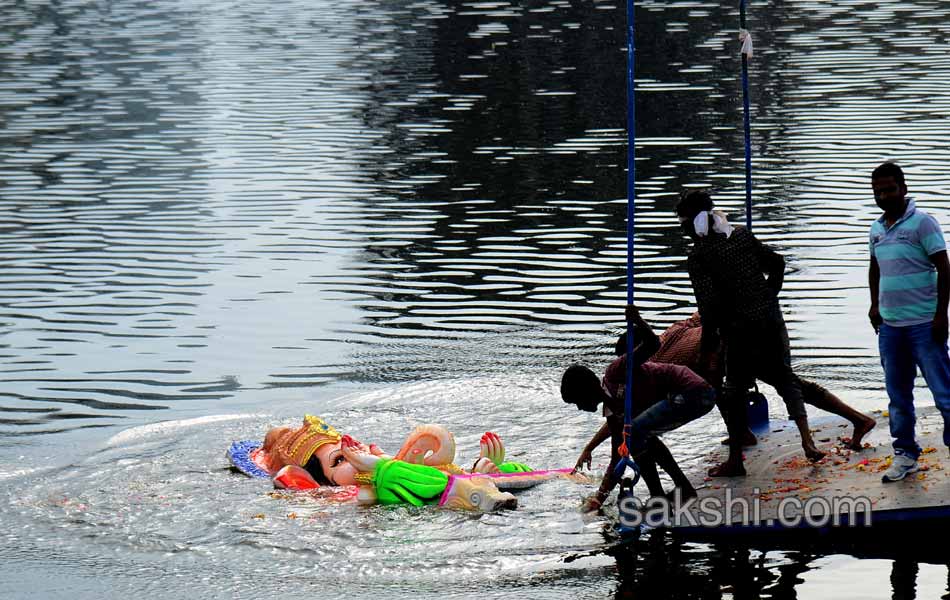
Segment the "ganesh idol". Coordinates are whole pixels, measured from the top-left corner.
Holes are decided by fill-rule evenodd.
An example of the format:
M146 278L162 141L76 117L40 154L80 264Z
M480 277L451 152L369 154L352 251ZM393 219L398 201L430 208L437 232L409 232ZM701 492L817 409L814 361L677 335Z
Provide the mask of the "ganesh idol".
M307 415L299 428L279 427L268 430L263 442L234 442L227 453L231 465L248 476L271 478L277 488L291 490L314 490L322 488L337 488L354 491L351 495L361 504L406 504L418 506L435 505L453 509L490 511L517 507L517 499L508 490L523 489L553 478L568 475L572 470L534 471L524 464L506 461L504 445L497 434L488 431L481 438L479 455L470 471L455 465L456 446L453 434L440 425L422 425L415 428L395 455L390 456L374 444L368 446L347 435L342 435L332 426L319 417Z

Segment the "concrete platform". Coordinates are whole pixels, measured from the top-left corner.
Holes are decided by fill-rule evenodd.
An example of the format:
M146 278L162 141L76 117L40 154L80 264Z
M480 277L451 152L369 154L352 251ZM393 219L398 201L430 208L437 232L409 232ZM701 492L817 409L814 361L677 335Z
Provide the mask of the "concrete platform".
M834 416L812 422L813 435L820 449L829 454L815 465L804 459L797 430L792 422L772 423L768 432L759 436L759 444L745 450L747 477L709 478L703 473L690 473L700 497L659 526L669 528L677 535L699 538L733 537L749 534L766 535L793 530L815 533L871 527L905 526L950 530L950 457L942 439L943 422L936 410L921 407L917 427L918 441L925 450L919 461L921 470L899 482L883 484L880 477L890 465L892 451L886 412L874 414L879 424L864 439L864 450L850 451L842 439L852 434L851 424ZM725 458L726 450L723 446L711 453L704 468L717 464ZM632 532L630 512L621 509L621 528Z

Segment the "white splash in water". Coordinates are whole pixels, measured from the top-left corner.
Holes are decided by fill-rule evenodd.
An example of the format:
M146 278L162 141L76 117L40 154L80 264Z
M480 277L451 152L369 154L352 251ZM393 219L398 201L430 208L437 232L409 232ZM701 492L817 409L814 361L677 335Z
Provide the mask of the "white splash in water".
M111 447L156 435L166 435L173 431L194 426L233 420L241 420L262 419L268 415L258 413L256 414L236 414L214 415L190 419L167 421L136 427L118 433L107 441L106 445Z

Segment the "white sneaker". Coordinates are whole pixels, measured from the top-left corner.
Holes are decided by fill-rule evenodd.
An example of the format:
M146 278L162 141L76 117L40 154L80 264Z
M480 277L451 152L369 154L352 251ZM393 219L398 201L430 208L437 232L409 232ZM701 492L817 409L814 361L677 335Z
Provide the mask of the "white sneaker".
M919 469L917 460L902 454L894 455L891 467L886 471L882 477L882 482L886 483L899 481L903 479L909 474L916 473Z

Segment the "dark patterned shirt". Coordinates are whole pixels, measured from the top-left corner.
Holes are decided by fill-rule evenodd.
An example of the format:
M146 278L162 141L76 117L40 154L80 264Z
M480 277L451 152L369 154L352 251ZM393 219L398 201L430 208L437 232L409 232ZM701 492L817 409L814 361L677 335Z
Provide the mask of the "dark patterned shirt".
M696 241L688 257L687 266L704 328L724 331L769 323L779 314L777 296L782 284L784 273L784 258L763 244L744 227L736 226L729 238L722 234L712 232ZM770 274L767 281L763 273Z

